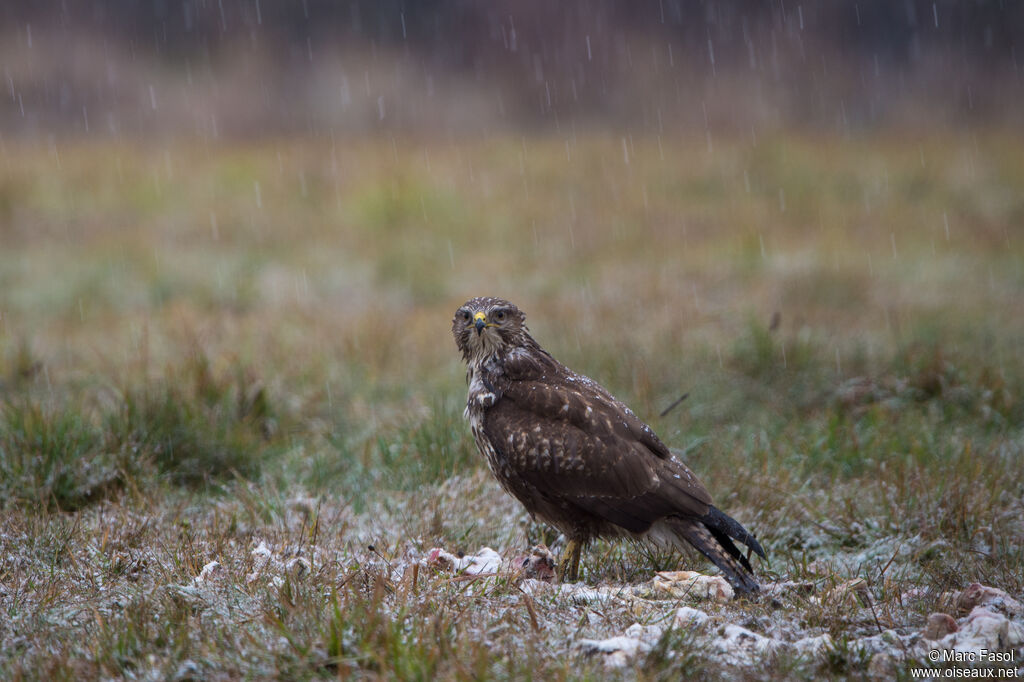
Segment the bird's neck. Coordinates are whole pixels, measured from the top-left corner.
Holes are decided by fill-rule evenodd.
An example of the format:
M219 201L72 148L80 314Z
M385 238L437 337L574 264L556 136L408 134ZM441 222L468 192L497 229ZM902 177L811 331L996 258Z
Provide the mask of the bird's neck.
M495 353L486 356L482 355L475 358L468 363L467 372L468 389L465 416L472 421L482 419L484 410L494 405L501 395L494 387L495 380L502 372L501 365Z
M490 393L486 386L492 382L494 378L502 372L500 360L494 354L478 358L469 363L467 368L468 398L470 403L474 402L474 394Z
M467 363L468 370L471 377L485 371L492 372L499 368L504 359L505 349L496 347L479 348L480 349L469 357Z

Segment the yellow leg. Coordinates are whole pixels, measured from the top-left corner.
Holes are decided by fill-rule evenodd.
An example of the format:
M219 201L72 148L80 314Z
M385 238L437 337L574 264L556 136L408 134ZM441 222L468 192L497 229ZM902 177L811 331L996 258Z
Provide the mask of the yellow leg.
M558 569L559 579L563 582L575 582L578 578L578 573L581 550L582 546L580 542L574 539L570 539L563 551L559 562Z

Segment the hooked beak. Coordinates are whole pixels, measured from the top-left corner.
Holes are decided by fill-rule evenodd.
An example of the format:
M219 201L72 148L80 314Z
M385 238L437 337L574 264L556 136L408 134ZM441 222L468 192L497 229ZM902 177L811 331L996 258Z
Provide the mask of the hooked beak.
M474 316L474 325L478 334L481 334L483 330L486 326L486 317L485 313L481 312L477 312Z

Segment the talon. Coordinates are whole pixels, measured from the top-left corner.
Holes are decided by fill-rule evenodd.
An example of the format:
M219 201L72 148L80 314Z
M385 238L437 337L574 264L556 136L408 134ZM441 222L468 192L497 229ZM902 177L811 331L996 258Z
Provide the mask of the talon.
M578 575L581 547L581 542L571 538L568 542L561 555L558 566L558 575L561 582L574 582L578 580Z

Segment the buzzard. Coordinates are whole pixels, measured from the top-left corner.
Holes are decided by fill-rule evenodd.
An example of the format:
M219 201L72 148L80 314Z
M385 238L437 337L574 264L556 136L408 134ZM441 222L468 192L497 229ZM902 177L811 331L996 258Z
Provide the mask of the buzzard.
M531 514L561 531L569 539L559 567L562 579L577 579L580 549L595 537L645 538L664 548L683 548L688 542L718 566L738 593L753 593L759 590L749 562L732 541L736 540L765 558L765 552L752 534L712 504L711 496L697 478L627 406L594 381L567 368L539 346L526 327L524 314L509 301L483 296L469 300L455 312L452 331L467 367L468 394L466 412L476 444L497 479Z

